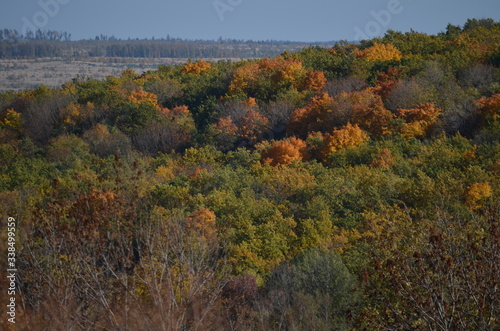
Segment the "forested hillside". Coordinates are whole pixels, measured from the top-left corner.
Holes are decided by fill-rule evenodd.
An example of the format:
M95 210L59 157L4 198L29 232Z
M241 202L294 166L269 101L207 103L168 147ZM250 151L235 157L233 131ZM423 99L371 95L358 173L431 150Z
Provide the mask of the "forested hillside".
M449 25L444 33L431 35L390 31L382 38L364 41L359 44L339 43L330 48L314 47L257 60L206 62L202 60L157 69L140 75L128 69L119 77L74 79L58 89L45 88L0 94L0 208L3 225L9 216L17 219L18 323L25 329L76 330L490 330L500 329L500 69L500 23L489 20L469 20L463 27ZM6 240L2 240L1 249L7 251Z

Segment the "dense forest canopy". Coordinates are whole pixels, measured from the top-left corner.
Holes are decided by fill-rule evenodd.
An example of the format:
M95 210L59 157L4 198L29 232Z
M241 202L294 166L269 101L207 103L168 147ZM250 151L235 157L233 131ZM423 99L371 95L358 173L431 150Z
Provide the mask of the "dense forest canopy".
M390 31L383 37L355 44L342 42L330 47L310 47L272 57L251 60L208 62L201 60L159 68L139 75L130 70L103 80L77 78L54 90L43 86L28 91L0 93L0 212L18 221L19 323L28 328L72 329L221 330L381 330L492 330L500 328L500 202L500 23L488 19L467 21L463 27L450 25L440 35Z

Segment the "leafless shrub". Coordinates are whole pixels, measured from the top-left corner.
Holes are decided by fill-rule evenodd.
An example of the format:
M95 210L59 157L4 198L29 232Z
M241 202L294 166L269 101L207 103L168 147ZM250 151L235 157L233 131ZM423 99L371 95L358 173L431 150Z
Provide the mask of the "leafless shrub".
M128 153L132 147L130 138L126 135L117 129L110 131L106 125L98 124L93 127L84 133L83 137L89 144L91 152L99 156L104 157L111 155L124 155Z
M25 130L29 137L36 143L41 145L45 145L51 137L56 135L62 132L58 132L61 128L61 120L60 116L61 110L65 108L72 100L71 96L68 96L61 93L54 93L40 98L35 102L31 103L23 114Z
M394 88L387 98L385 105L387 108L394 112L398 109L409 109L419 104L425 103L429 100L427 97L423 88L416 80L412 79L397 82Z
M269 121L269 125L271 129L272 139L279 139L284 135L286 130L286 126L291 115L294 109L294 106L291 102L283 100L278 101L273 101L263 107L263 114L267 117Z
M459 82L462 86L475 88L480 95L484 94L488 92L491 86L495 81L495 68L489 65L479 63L465 70L459 77Z
M334 96L343 92L347 92L348 93L362 90L367 87L367 83L362 78L356 77L344 77L342 78L338 78L328 81L326 85L326 91L330 96Z
M133 139L134 145L139 151L152 154L159 152L167 153L185 146L189 143L191 136L189 132L184 130L174 123L167 119L160 121L151 121L145 126L137 132Z
M154 80L146 82L144 87L145 91L153 93L157 95L159 104L165 105L168 100L172 98L176 98L182 96L182 89L180 85L181 84L174 80Z
M239 122L246 114L248 111L248 106L240 101L234 100L227 101L217 104L217 119L228 117L235 123Z

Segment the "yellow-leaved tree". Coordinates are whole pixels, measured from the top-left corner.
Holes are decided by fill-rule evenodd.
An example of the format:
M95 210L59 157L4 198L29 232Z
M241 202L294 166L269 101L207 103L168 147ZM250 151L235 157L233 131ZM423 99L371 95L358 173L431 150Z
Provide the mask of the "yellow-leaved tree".
M130 92L130 93L128 97L128 101L135 104L147 104L153 107L157 108L158 106L158 98L156 94L145 91L142 87L138 87L135 91Z
M0 116L0 141L8 142L11 139L15 139L20 137L22 133L22 122L21 113L16 112L14 109L8 109L4 116Z
M467 207L471 210L476 210L482 208L481 202L485 199L491 197L492 193L492 188L488 182L483 182L479 183L475 183L467 188L465 194L466 201L465 202Z
M229 94L232 95L245 94L249 91L255 90L258 82L259 66L258 62L249 62L237 68L236 68L233 74L232 80L229 86Z
M380 44L375 42L374 45L366 49L358 54L362 57L370 61L384 61L395 60L399 61L402 57L402 53L393 45L388 43L389 44Z
M349 122L347 125L339 129L334 130L332 134L325 134L323 138L324 140L324 145L322 149L321 154L324 161L331 153L336 152L349 147L355 147L360 145L368 141L369 139L368 135L357 125L353 125Z
M8 129L13 131L20 132L22 123L21 114L17 112L13 109L8 109L5 114L0 120L0 127L4 129Z

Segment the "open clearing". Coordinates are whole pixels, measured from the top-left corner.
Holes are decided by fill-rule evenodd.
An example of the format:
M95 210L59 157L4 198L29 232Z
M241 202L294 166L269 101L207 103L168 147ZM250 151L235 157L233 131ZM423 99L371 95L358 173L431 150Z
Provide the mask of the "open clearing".
M159 58L155 59L143 58L101 58L79 59L47 58L40 59L4 59L0 60L0 92L4 92L10 90L19 91L38 87L41 83L53 88L58 87L78 76L92 77L98 79L102 79L110 75L116 76L121 74L125 69L129 68L135 70L138 74L148 70L155 70L159 65L166 64L174 64L186 62L188 59ZM204 60L216 61L220 59L206 59Z

